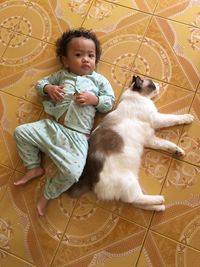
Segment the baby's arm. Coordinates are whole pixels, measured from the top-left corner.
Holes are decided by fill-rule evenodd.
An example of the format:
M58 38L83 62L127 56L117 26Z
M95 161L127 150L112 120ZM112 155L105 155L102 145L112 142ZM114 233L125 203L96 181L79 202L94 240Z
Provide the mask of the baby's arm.
M65 93L64 88L63 90L64 86L53 85L51 84L46 84L43 89L45 93L47 93L53 101L58 102L59 102L63 101Z
M36 87L37 90L39 95L44 96L45 96L49 95L52 100L57 102L58 101L62 101L64 97L64 93L65 93L62 85L60 85L61 75L61 71L59 71L57 72L45 77L37 82Z
M90 93L91 92L83 91L85 92L76 93L74 96L74 100L75 100L77 104L82 105L80 106L91 105L96 106L98 104L99 100L100 99L96 96Z

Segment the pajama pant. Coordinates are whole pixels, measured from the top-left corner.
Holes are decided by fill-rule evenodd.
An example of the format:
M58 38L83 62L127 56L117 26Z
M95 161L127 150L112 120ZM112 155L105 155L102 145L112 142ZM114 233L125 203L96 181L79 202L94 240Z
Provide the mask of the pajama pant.
M14 134L19 154L24 163L24 166L28 169L36 168L40 166L41 161L40 150L50 157L57 167L57 173L46 182L44 190L44 195L47 200L55 198L65 191L79 180L85 164L88 150L88 141L86 135L67 128L54 121L48 119L44 119L37 122L24 124L17 127Z

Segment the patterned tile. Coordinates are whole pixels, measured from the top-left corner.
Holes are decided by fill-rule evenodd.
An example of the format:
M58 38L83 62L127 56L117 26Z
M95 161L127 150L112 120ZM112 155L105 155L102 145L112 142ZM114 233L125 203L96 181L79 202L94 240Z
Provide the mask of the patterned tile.
M152 266L156 267L175 266L191 266L198 267L200 259L200 252L192 249L191 247L188 247L183 244L177 243L173 241L162 236L156 234L150 231L146 239L137 267L148 267Z
M173 160L164 186L162 192L164 194L166 202L166 211L161 214L155 214L153 220L151 229L161 234L196 248L200 250L199 242L196 241L196 239L199 235L199 218L200 196L199 192L200 180L200 168L181 161Z
M108 2L112 2L120 5L132 8L137 9L141 11L150 12L151 14L154 10L158 1L159 0L137 0L133 1L129 0L108 0Z
M22 259L38 266L46 266L39 247L38 241L35 235L31 220L28 213L27 208L22 195L19 189L12 185L12 182L10 182L9 186L0 204L0 210L1 238L0 245L1 249L10 254L18 255ZM13 261L13 257L7 257L7 254L5 254L3 262L9 266L13 266L8 264ZM14 179L17 179L19 175L17 172Z
M4 156L0 158L0 163L12 168L15 168L18 161L18 156L16 150L16 145L13 136L14 129L20 124L27 122L34 121L38 119L41 112L41 108L21 99L17 98L3 92L0 92L0 115L1 113L0 120L0 133L1 139L0 144L1 148L1 152Z
M9 43L13 35L13 32L11 30L1 27L0 28L0 41L1 39L0 44L0 61L2 65L2 61L1 58L5 52L7 48L7 46Z
M16 27L19 23L21 18L28 7L29 3L29 1L27 0L19 0L5 1L1 0L0 3L0 27L3 27L12 31L16 29Z
M1 165L0 166L0 201L3 198L4 194L5 193L9 182L11 178L12 175L13 177L13 172L14 172L13 170Z
M49 2L51 1L45 1L33 0L29 3L28 7L22 17L19 24L17 26L16 31L25 35L31 36L44 41L46 42L50 42L54 43L57 38L61 35L62 31L55 16L53 11L54 9Z
M200 27L199 16L200 8L199 1L197 0L190 1L188 0L172 0L168 1L159 1L159 4L157 5L156 12L154 12L160 16L172 19L181 22L190 24L194 26Z
M102 60L110 63L115 65L130 69L132 65L134 59L140 45L141 39L145 32L147 26L150 20L150 16L146 14L132 10L127 8L102 1L100 8L97 2L92 6L87 16L87 18L84 22L83 26L87 28L94 28L101 42L103 52L102 56ZM106 12L106 8L103 8L105 4L111 5L111 9L110 12ZM102 12L97 12L97 10L101 9L102 5Z
M55 254L57 248L62 238L65 229L67 225L76 201L69 199L65 193L59 198L55 200L50 201L48 208L48 212L46 216L40 218L37 213L36 208L37 199L38 199L41 193L46 179L51 176L54 169L51 164L46 169L46 175L40 179L36 179L30 182L23 186L15 187L15 194L22 194L25 203L30 217L31 222L31 226L33 227L36 237L40 251L41 256L44 262L44 263L38 266L49 266ZM29 245L29 249L34 260L36 262L38 256L32 244L28 238ZM19 179L18 176L15 180ZM18 207L20 210L21 206Z
M120 218L115 214L108 212L92 203L79 202L71 218L61 244L56 258L52 266L68 266L72 267L79 266L100 266L100 264L107 266L116 266L116 264L120 265L126 262L126 266L133 266L137 259L146 231L145 229Z
M191 109L191 113L193 114L195 118L194 122L190 125L184 127L184 131L181 137L180 144L181 147L186 151L186 155L184 159L185 160L200 167L200 134L199 136L200 128L200 113L199 109L200 101L200 95L198 94L197 94L194 99Z
M51 45L40 40L29 37L29 36L17 33L14 33L5 52L1 58L1 70L0 79L11 76L16 73L27 69L27 67L32 66L42 61L46 61L52 58L55 58L55 49L54 45Z
M16 258L16 257L11 255L7 253L3 250L0 249L1 261L1 266L4 267L10 266L21 267L36 267L36 265L33 265L27 262L22 260L23 259Z
M59 24L61 31L65 31L70 28L79 28L83 23L85 19L91 5L93 3L93 0L86 0L82 1L76 0L57 0L53 1L49 1L50 6L51 4L51 9L54 10L54 15ZM41 1L37 0L37 2L41 4ZM95 4L96 0L94 2Z
M162 81L171 83L178 86L192 90L195 90L199 81L200 76L199 72L200 68L198 57L199 52L198 49L193 49L190 42L191 34L191 30L189 26L159 18L154 18L151 22L140 49L136 59L134 63L133 71L149 76ZM154 67L155 61L156 63L156 67Z

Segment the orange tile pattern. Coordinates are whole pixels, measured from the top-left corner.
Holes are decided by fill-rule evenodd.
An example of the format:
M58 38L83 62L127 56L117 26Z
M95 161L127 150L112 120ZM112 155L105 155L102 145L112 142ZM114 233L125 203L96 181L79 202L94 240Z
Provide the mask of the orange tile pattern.
M0 206L0 266L5 267L123 267L200 266L200 142L200 7L200 0L171 0L167 1L157 0L53 0L40 1L36 0L0 0ZM161 91L155 102L161 112L181 114L188 112L194 115L195 121L190 126L177 126L158 131L158 135L173 141L181 146L186 152L186 156L180 160L166 153L145 149L140 176L141 183L145 192L152 194L164 194L166 201L166 211L162 213L143 211L123 203L98 201L92 192L86 194L76 201L64 194L56 200L49 203L47 215L42 219L37 216L35 205L45 180L55 169L49 159L43 158L47 176L35 180L19 188L12 185L13 181L19 179L24 169L16 151L13 132L17 125L37 120L44 116L40 97L37 96L34 85L38 79L58 69L60 65L55 58L55 42L63 30L81 26L94 29L102 44L103 52L102 59L97 70L109 79L115 91L117 100L126 88L133 73L152 78L160 83ZM99 116L97 122L103 117Z

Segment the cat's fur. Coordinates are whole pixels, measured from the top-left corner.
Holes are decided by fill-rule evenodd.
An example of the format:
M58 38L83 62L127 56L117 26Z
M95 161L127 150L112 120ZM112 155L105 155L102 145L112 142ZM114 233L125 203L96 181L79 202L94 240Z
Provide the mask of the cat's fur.
M159 87L149 79L142 80L140 77L134 77L131 87L123 93L119 104L117 108L106 116L97 128L93 132L90 138L89 145L89 150L86 165L78 183L74 184L68 191L71 196L75 197L79 196L90 189L94 190L98 198L102 200L122 200L123 202L132 203L137 207L149 210L163 211L165 209L164 202L164 197L160 195L144 195L138 180L138 175L141 163L141 158L144 147L156 149L161 149L175 154L179 156L184 156L184 151L174 143L155 136L155 129L182 124L190 124L193 120L193 116L189 114L180 115L162 114L158 112L151 98L158 93Z

